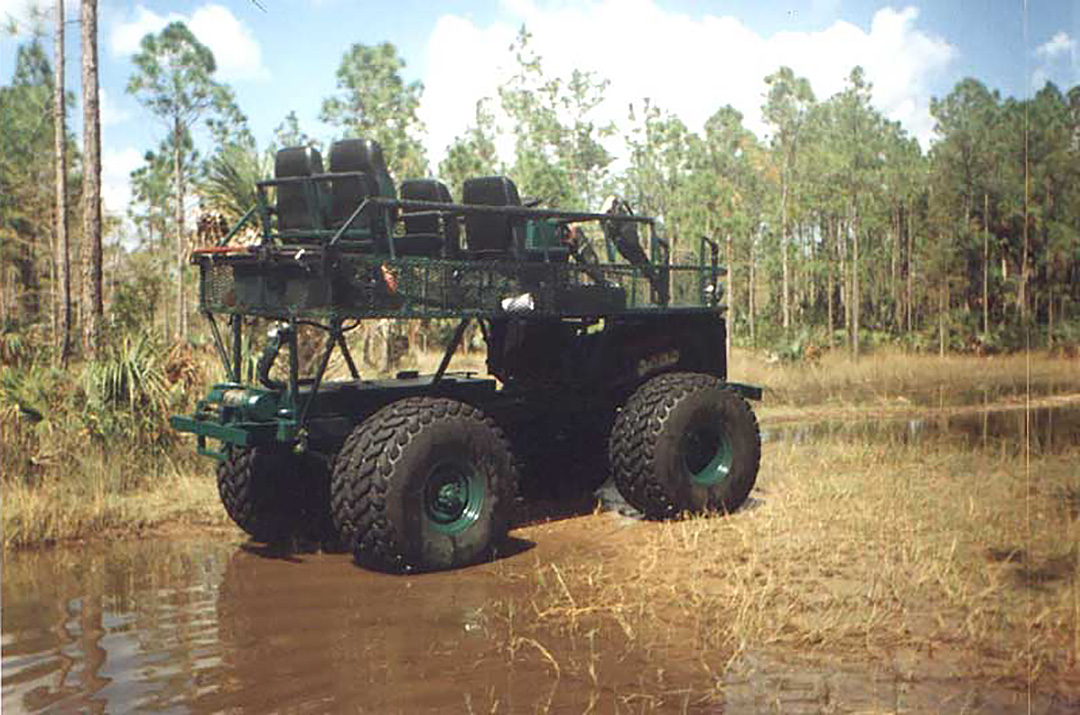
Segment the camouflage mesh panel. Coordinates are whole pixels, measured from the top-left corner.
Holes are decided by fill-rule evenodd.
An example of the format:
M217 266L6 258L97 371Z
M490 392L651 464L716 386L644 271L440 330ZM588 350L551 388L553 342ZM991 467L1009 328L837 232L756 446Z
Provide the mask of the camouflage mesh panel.
M224 259L202 262L201 308L217 312L234 312L271 317L435 317L496 316L504 314L503 302L519 298L533 307L527 311L535 315L596 315L662 307L649 280L635 267L624 265L584 266L572 263L429 260L421 258L400 258L391 262L386 256L354 255L340 257L324 278L319 261L235 262ZM670 307L708 307L710 270L691 266L668 267Z
M200 302L203 309L222 310L235 304L235 295L232 266L218 263L212 263L208 265L204 263L200 266L201 280Z

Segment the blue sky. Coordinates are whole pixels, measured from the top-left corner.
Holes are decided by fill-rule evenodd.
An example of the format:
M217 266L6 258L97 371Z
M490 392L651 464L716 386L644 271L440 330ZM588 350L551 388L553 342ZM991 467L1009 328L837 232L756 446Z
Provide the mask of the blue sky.
M124 90L140 36L182 18L218 58L220 79L232 85L261 145L266 143L287 112L294 109L308 133L327 140L334 132L316 120L322 100L335 91L335 70L350 44L392 41L407 62L406 77L426 84L421 116L427 126L428 155L436 164L446 146L471 120L476 99L493 93L512 66L507 47L523 22L534 33L534 44L551 74L565 74L575 68L592 70L612 81L599 117L624 122L629 104L647 98L682 117L695 130L717 108L729 102L745 114L748 126L764 135L759 113L765 75L784 63L810 79L819 100L840 89L851 67L861 63L874 87L874 103L927 146L932 139L929 98L946 94L959 79L972 75L1006 95L1023 96L1049 78L1064 89L1080 83L1080 0L1028 0L994 0L893 3L841 0L707 2L694 0L510 0L437 3L403 0L391 4L340 0L212 0L178 3L101 1L99 5L105 197L107 211L123 211L127 198L127 175L165 132ZM0 0L0 18L14 18L20 34L0 36L0 83L10 81L16 44L28 38L27 0ZM78 27L68 26L68 87L78 90ZM67 0L70 17L77 17L78 0Z

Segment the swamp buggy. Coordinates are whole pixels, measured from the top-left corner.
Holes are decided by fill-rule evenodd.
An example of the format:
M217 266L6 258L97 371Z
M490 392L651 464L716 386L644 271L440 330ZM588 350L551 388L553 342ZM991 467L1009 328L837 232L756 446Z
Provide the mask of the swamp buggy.
M627 203L612 199L601 213L548 210L522 203L512 180L499 176L468 179L457 204L443 183L429 179L405 181L395 188L376 142L351 138L332 144L325 173L319 151L302 146L277 152L274 179L258 182L257 203L217 245L193 251L192 262L200 268L199 306L207 321L228 380L214 386L192 415L172 417L173 428L196 435L199 453L216 458L219 493L229 517L256 540L272 542L303 534L340 543L364 566L388 572L453 568L487 558L506 536L522 474L527 485L562 478L552 459L596 465L590 477L602 481L610 474L625 500L651 519L738 508L756 480L760 456L759 427L746 399L760 399L761 389L726 381L725 334L717 244L703 237L696 265L672 265L654 219L632 214ZM369 319L450 319L457 324L435 373L399 372L395 379L363 379L350 352L345 333ZM473 320L486 340L488 378L447 368ZM272 326L256 364L245 359L258 324ZM336 351L351 379L328 380L327 369ZM236 245L231 241L245 226L258 228L258 245ZM322 333L322 346L314 360L303 360L304 343ZM593 230L604 261L585 236Z

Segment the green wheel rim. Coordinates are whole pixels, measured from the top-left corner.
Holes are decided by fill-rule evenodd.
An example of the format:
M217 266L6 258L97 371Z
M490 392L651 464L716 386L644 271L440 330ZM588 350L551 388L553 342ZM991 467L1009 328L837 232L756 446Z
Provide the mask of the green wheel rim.
M713 486L725 480L730 472L733 460L733 449L730 437L722 424L712 424L694 428L688 431L684 437L682 445L683 461L693 483L702 486Z
M485 497L485 483L469 466L453 462L443 462L433 468L427 479L425 490L425 514L432 527L438 531L445 533L460 533L479 520Z

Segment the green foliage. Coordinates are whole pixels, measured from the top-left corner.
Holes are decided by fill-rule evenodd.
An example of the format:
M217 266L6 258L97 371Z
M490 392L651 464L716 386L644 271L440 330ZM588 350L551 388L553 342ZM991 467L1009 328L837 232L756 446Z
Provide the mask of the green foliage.
M321 144L301 129L295 110L290 110L281 123L274 130L274 141L269 148L268 153L272 156L278 150L282 148L300 146L308 146L319 148Z
M346 134L375 140L382 146L390 171L398 181L427 175L427 162L423 147L418 138L424 127L416 114L424 86L418 81L406 83L401 74L406 66L393 44L386 42L374 46L356 43L346 52L336 73L338 94L324 100L319 119L344 130Z
M499 88L500 105L515 127L515 158L509 173L521 191L547 205L580 210L599 208L600 192L605 183L612 158L601 141L615 132L612 124L598 126L590 116L602 102L608 83L588 72L574 70L568 78L551 78L544 75L541 58L530 46L531 35L523 26L511 48L517 59L517 73Z
M130 334L151 324L164 290L164 284L160 275L144 273L137 273L131 278L118 284L114 291L109 311L110 322L113 331L122 334Z
M508 172L524 195L558 207L596 209L605 193L617 189L639 213L658 215L677 262L696 261L702 234L721 243L721 261L730 264L729 316L736 342L781 349L808 327L827 345L905 338L910 344L936 350L943 326L948 343L962 350L1009 350L1034 334L1037 345L1068 342L1080 300L1080 87L1062 90L1049 83L1027 99L1005 97L967 77L930 105L936 133L929 153L873 105L873 90L861 68L853 67L841 92L816 98L807 80L783 66L766 75L762 110L770 135L755 138L733 107L720 107L699 128L647 100L634 102L622 148L611 142L613 127L596 118L604 113L608 82L585 71L552 76L523 26L512 46L517 68L494 97L478 101L472 124L452 142L438 171L457 197L467 177ZM177 208L194 188L203 206L236 220L254 201L254 183L269 174L273 147L318 144L287 107L269 156L258 150L231 90L216 80L214 55L178 22L142 42L127 89L166 127L163 140L132 175L133 201L129 211L142 240L134 256L140 273L158 275L158 282L120 281L111 300L115 332L153 323L139 302L163 307L166 285L181 279L186 236L176 236L185 214ZM18 45L11 84L0 88L0 240L12 304L3 350L17 362L25 359L16 346L23 342L52 357L47 310L56 287L51 284L52 72L45 47L34 39ZM337 91L323 102L321 116L344 134L371 137L382 144L397 180L428 174L417 113L424 86L406 79L406 66L392 43L348 47L337 70ZM499 158L496 149L503 117L513 129L513 157Z
M178 126L187 127L217 105L225 103L231 96L226 89L212 78L216 65L213 53L197 39L182 22L172 22L157 34L148 34L142 39L139 51L132 59L137 71L129 78L127 90L174 132Z
M691 134L681 119L663 111L646 100L640 117L631 109L630 120L635 123L626 141L629 150L630 164L625 174L623 184L627 199L642 213L661 217L677 237L679 231L679 218L688 202L687 182L690 169L691 147Z
M109 344L99 359L89 365L85 373L89 411L100 414L111 413L124 409L131 415L153 412L167 405L169 395L159 355L159 346L155 345L149 335L124 333Z
M208 161L205 174L197 188L200 197L205 207L222 213L227 219L230 226L239 220L256 202L256 183L271 173L271 157L266 153L259 152L254 145L228 144L219 149Z
M83 470L101 467L102 461L124 466L112 469L123 475L119 489L141 487L163 458L171 458L180 441L168 424L169 415L191 410L196 395L201 393L208 375L201 362L179 367L177 355L153 335L140 330L124 331L115 326L107 332L97 358L62 370L51 366L49 359L34 359L40 352L31 352L21 362L6 365L0 376L0 416L5 426L0 461L4 480L16 479L30 485L76 479ZM197 385L183 376L192 372Z
M173 217L170 204L175 201L174 188L171 182L171 151L167 141L162 143L158 151L145 152L143 165L131 172L130 177L133 198L128 207L129 217L141 230L139 235L145 248L162 247L172 225ZM188 141L188 156L182 161L186 165L191 165L197 158Z
M46 310L46 296L50 286L45 284L51 259L52 218L55 197L54 138L54 99L53 68L39 39L35 36L31 41L17 47L11 84L0 88L0 257L5 267L11 266L15 283L21 322L36 322ZM73 163L79 159L73 139L69 133L68 155ZM77 184L72 187L72 194L79 189ZM66 101L74 101L69 93Z
M447 155L438 168L440 177L448 183L453 196L460 197L463 184L466 178L499 174L504 171L497 154L495 143L495 123L494 114L487 105L489 99L481 99L476 102L474 123L447 148Z

